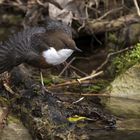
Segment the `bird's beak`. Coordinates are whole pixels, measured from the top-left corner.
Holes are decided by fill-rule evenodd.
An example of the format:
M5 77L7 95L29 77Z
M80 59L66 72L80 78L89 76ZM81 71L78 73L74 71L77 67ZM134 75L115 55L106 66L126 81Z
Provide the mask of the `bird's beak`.
M82 52L82 50L76 47L75 46L75 50L79 52Z

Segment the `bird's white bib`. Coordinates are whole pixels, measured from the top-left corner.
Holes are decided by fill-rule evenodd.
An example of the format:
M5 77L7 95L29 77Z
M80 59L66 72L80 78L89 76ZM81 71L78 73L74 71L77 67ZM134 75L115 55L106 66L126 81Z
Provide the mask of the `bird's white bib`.
M45 59L47 63L54 65L57 65L63 63L69 56L70 58L70 56L73 52L73 50L69 49L62 49L58 51L54 50L56 49L52 47L51 48L45 51L43 51L43 54L42 54Z

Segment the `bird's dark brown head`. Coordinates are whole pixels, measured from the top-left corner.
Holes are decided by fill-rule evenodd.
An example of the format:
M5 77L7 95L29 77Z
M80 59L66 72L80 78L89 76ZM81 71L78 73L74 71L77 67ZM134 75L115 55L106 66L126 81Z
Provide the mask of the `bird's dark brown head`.
M75 41L71 38L65 34L61 34L60 39L63 43L64 48L68 49L72 49L72 50L81 52L82 51L78 48L77 47Z
M54 32L50 32L46 33L48 34L47 36L49 37L46 37L46 44L47 42L49 46L53 47L57 50L64 49L70 49L74 51L78 51L80 52L82 51L78 48L77 47L74 40L69 35L62 31L59 30Z
M50 40L50 44L51 44L53 43L53 47L57 49L65 48L74 50L75 51L80 51L81 53L81 50L77 48L75 43L73 39L72 38L72 28L64 23L61 22L57 20L51 19L50 17L46 17L45 24L45 26L47 34L49 34L49 38L53 37L53 42L51 38Z

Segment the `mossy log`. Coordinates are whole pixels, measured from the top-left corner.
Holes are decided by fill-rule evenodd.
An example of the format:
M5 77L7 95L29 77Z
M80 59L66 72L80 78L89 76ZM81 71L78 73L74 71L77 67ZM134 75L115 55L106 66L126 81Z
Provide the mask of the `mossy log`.
M4 83L7 84L6 88L1 87L2 95L9 100L10 104L10 108L14 114L15 114L20 118L23 123L29 130L34 139L46 140L53 139L63 139L61 140L70 139L68 140L82 139L82 137L86 137L87 139L90 137L94 137L95 133L90 132L99 129L105 129L112 128L115 124L115 120L108 114L103 112L103 111L99 106L94 103L97 102L97 98L89 98L89 100L84 100L80 102L72 103L81 97L79 96L75 96L64 98L65 97L60 98L45 91L41 89L40 83L34 80L27 69L20 67L13 69L10 74L9 83ZM91 118L89 119L82 119L81 121L71 122L68 118L75 116L75 115L84 116L83 118ZM13 91L11 94L11 90ZM98 119L98 123L96 122Z

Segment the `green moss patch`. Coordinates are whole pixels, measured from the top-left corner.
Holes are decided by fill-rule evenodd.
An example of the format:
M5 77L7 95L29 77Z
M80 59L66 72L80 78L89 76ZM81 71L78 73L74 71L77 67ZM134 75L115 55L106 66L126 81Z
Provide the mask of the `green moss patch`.
M114 59L111 67L114 68L115 68L115 75L117 75L124 72L129 68L136 64L137 63L139 63L140 61L140 43L138 43L134 48L134 49L129 51L124 54L121 54L115 58Z

